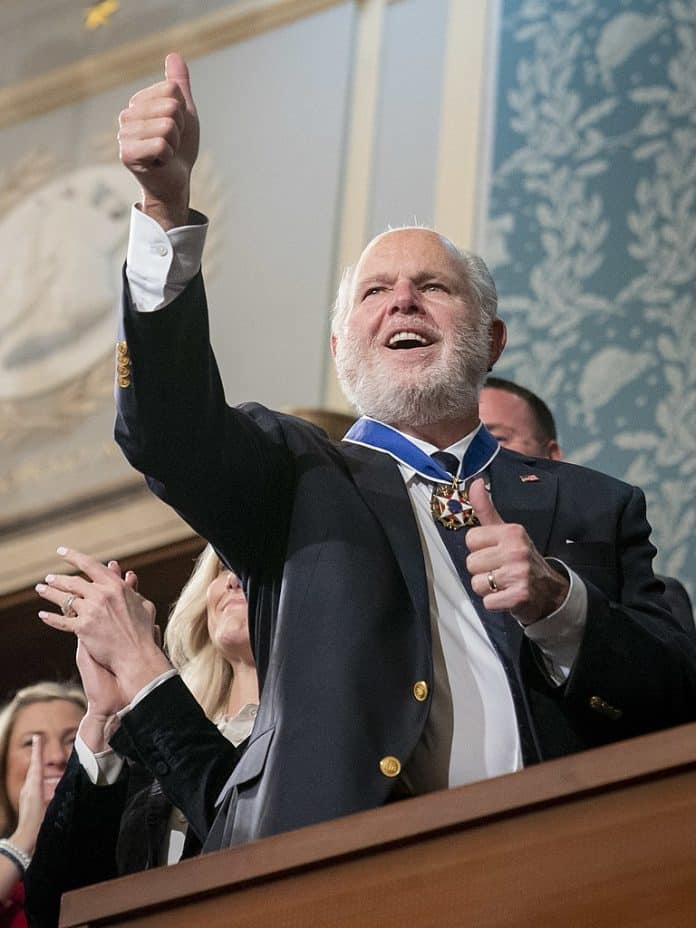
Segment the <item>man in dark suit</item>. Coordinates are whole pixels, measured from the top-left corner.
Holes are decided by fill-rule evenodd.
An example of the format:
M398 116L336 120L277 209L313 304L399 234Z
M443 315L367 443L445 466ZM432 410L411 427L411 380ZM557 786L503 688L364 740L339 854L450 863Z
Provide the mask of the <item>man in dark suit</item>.
M490 376L486 380L480 395L479 412L481 420L502 447L525 454L557 460L563 459L554 418L546 403L528 388L506 379ZM681 626L691 637L696 636L696 628L691 601L686 588L674 577L658 576L664 585L664 596L670 610Z
M117 439L132 465L144 472L152 489L213 544L244 584L261 691L261 706L246 752L230 769L206 848L217 848L382 805L392 799L515 771L526 764L689 720L696 709L696 652L662 605L641 491L590 470L503 452L478 422L478 388L505 345L505 327L496 315L496 290L484 263L430 230L404 228L376 237L342 281L333 322L332 345L341 384L363 417L340 444L310 425L255 404L228 408L208 338L207 311L199 265L203 218L188 209L189 176L197 153L198 122L185 63L174 54L167 59L167 79L135 96L121 118L121 158L142 184L142 203L134 215L119 347ZM178 678L164 675L152 641L121 623L82 622L80 597L70 602L75 615L53 624L75 632L91 655L115 674L131 707L122 717L118 748L149 767L187 817L187 794L199 803L220 765L212 745L189 735L200 724ZM164 274L157 270L158 254L167 258Z

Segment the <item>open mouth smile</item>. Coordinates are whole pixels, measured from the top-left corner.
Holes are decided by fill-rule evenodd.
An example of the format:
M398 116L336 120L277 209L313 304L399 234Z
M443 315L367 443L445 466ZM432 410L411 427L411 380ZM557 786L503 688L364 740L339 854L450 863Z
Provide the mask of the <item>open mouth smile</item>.
M422 334L409 330L402 330L393 334L387 341L387 347L393 350L401 350L428 347L433 344L433 340Z

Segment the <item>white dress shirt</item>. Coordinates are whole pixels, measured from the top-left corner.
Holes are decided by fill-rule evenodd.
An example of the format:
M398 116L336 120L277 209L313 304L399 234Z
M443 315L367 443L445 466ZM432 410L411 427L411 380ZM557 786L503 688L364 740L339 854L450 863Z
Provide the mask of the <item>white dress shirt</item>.
M412 779L414 793L428 790L428 775L436 778L430 788L438 788L442 780L440 746L443 738L451 738L447 785L456 786L520 769L523 763L513 700L506 673L459 576L431 514L432 483L401 461L399 467L411 501L421 537L429 589L431 620L435 650L439 641L444 663L434 659L434 690L449 690L451 706L432 713L426 726L425 742L434 745L435 754L419 748L408 767L406 777ZM559 686L567 679L582 638L587 610L587 593L583 581L563 565L571 583L564 603L552 615L524 628L524 633L535 641L541 652L550 680ZM461 460L479 428L445 450ZM441 450L425 441L404 436L428 455ZM451 733L442 722L443 714L451 717ZM427 726L435 726L437 733L428 733Z

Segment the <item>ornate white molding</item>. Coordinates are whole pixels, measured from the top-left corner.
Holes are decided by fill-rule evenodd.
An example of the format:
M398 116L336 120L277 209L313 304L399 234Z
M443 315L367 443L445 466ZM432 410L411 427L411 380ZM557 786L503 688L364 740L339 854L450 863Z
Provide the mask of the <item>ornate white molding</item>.
M191 537L193 531L171 509L159 500L141 483L141 489L131 489L130 496L114 499L110 504L100 501L86 510L77 508L69 519L64 515L59 519L38 529L4 537L0 534L0 595L27 587L37 582L50 570L62 571L65 566L55 553L58 545L68 545L88 552L98 558L124 558L138 552L155 548Z
M0 91L0 128L23 121L152 73L168 52L176 50L189 58L194 58L330 8L343 0L245 0L230 8L216 12L100 54L87 57L71 65L59 68Z

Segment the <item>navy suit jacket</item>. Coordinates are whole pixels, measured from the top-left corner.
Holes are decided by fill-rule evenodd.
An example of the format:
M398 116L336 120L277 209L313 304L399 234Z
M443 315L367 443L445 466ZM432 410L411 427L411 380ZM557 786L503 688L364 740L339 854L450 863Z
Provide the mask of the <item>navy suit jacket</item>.
M413 697L414 682L425 681L432 692L433 678L427 580L414 513L396 463L387 455L347 443L333 443L314 426L255 404L228 408L210 345L203 284L200 274L177 300L160 313L138 314L125 295L121 354L129 367L118 388L117 440L132 465L145 473L152 489L213 544L242 580L249 603L250 630L261 683L261 705L247 750L230 772L225 805L209 837L207 848L221 847L382 805L393 796L394 781L383 773L379 761L388 755L406 763L421 735L431 704ZM529 640L519 634L519 659L543 757L548 758L693 719L696 711L696 651L667 610L650 565L654 554L640 490L585 468L501 451L490 468L493 500L504 520L523 524L541 553L559 557L585 580L589 599L586 632L569 680L561 689L549 686ZM167 792L166 766L167 721L146 698L123 722L134 753L151 768ZM172 799L189 815L179 796Z
M673 577L657 575L664 585L664 598L673 616L690 637L696 636L696 625L694 621L693 609L690 597L686 589L680 581Z

